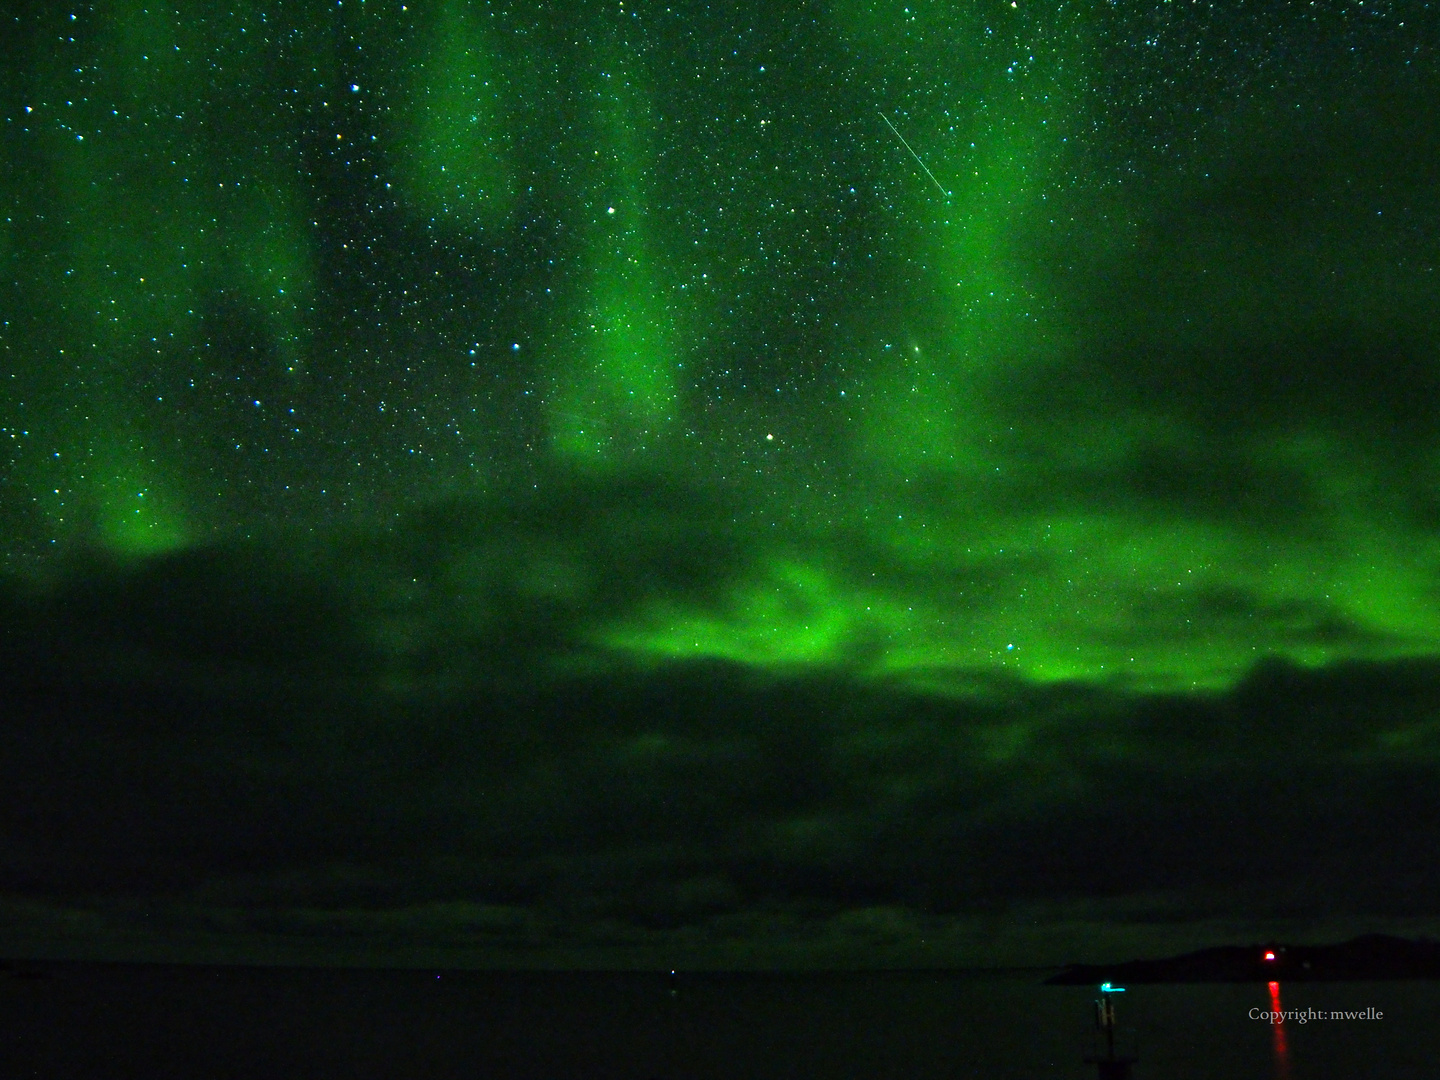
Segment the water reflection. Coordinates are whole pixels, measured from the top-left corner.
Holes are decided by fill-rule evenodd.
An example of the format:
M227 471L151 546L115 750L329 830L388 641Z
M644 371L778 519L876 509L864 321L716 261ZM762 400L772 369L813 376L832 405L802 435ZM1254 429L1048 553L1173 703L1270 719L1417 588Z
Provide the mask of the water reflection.
M1285 1023L1281 1020L1272 1024L1275 1077L1279 1080L1290 1080L1291 1074ZM1268 983L1271 1013L1278 1016L1283 1016L1283 1006L1281 1000L1280 985L1278 981L1272 981Z

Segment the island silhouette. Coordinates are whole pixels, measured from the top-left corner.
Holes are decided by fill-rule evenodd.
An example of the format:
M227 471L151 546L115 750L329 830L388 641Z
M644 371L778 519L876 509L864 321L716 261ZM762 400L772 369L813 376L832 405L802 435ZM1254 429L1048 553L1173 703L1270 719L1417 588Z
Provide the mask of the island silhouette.
M1339 944L1313 946L1272 943L1215 947L1162 959L1126 961L1108 964L1071 964L1045 982L1052 985L1236 982L1361 981L1440 978L1440 942L1371 933Z

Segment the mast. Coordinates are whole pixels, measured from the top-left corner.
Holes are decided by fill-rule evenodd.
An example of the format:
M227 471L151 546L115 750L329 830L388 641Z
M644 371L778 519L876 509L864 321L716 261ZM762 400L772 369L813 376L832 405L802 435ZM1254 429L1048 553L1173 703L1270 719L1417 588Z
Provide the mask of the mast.
M1116 1020L1112 995L1124 992L1124 988L1113 986L1108 982L1099 985L1100 996L1095 1002L1096 1030L1104 1039L1104 1052L1085 1056L1085 1062L1097 1065L1098 1080L1131 1080L1131 1069L1137 1058L1132 1055L1116 1054Z

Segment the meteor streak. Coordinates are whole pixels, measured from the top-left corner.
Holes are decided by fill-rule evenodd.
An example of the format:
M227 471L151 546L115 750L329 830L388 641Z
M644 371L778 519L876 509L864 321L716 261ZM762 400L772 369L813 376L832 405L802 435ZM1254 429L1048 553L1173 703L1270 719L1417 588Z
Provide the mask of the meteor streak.
M945 198L949 198L950 194L940 183L931 171L885 114L881 111L880 116L925 173L932 181Z

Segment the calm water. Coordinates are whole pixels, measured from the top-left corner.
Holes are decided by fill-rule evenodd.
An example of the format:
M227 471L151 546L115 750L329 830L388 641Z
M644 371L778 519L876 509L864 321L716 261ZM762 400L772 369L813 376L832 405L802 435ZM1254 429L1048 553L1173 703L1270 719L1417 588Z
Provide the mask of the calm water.
M963 977L929 974L822 976L682 975L675 996L662 975L444 973L37 964L38 978L0 977L0 1075L54 1077L546 1077L726 1078L757 1077L1033 1078L1094 1076L1080 1061L1089 1048L1090 989L1042 987L1039 974ZM1440 989L1432 983L1286 985L1280 991L1284 1008L1381 1009L1383 1020L1287 1024L1278 1039L1271 1026L1246 1014L1272 1006L1265 986L1135 987L1118 999L1120 1025L1141 1054L1135 1080L1226 1077L1300 1080L1432 1077L1440 1070Z

